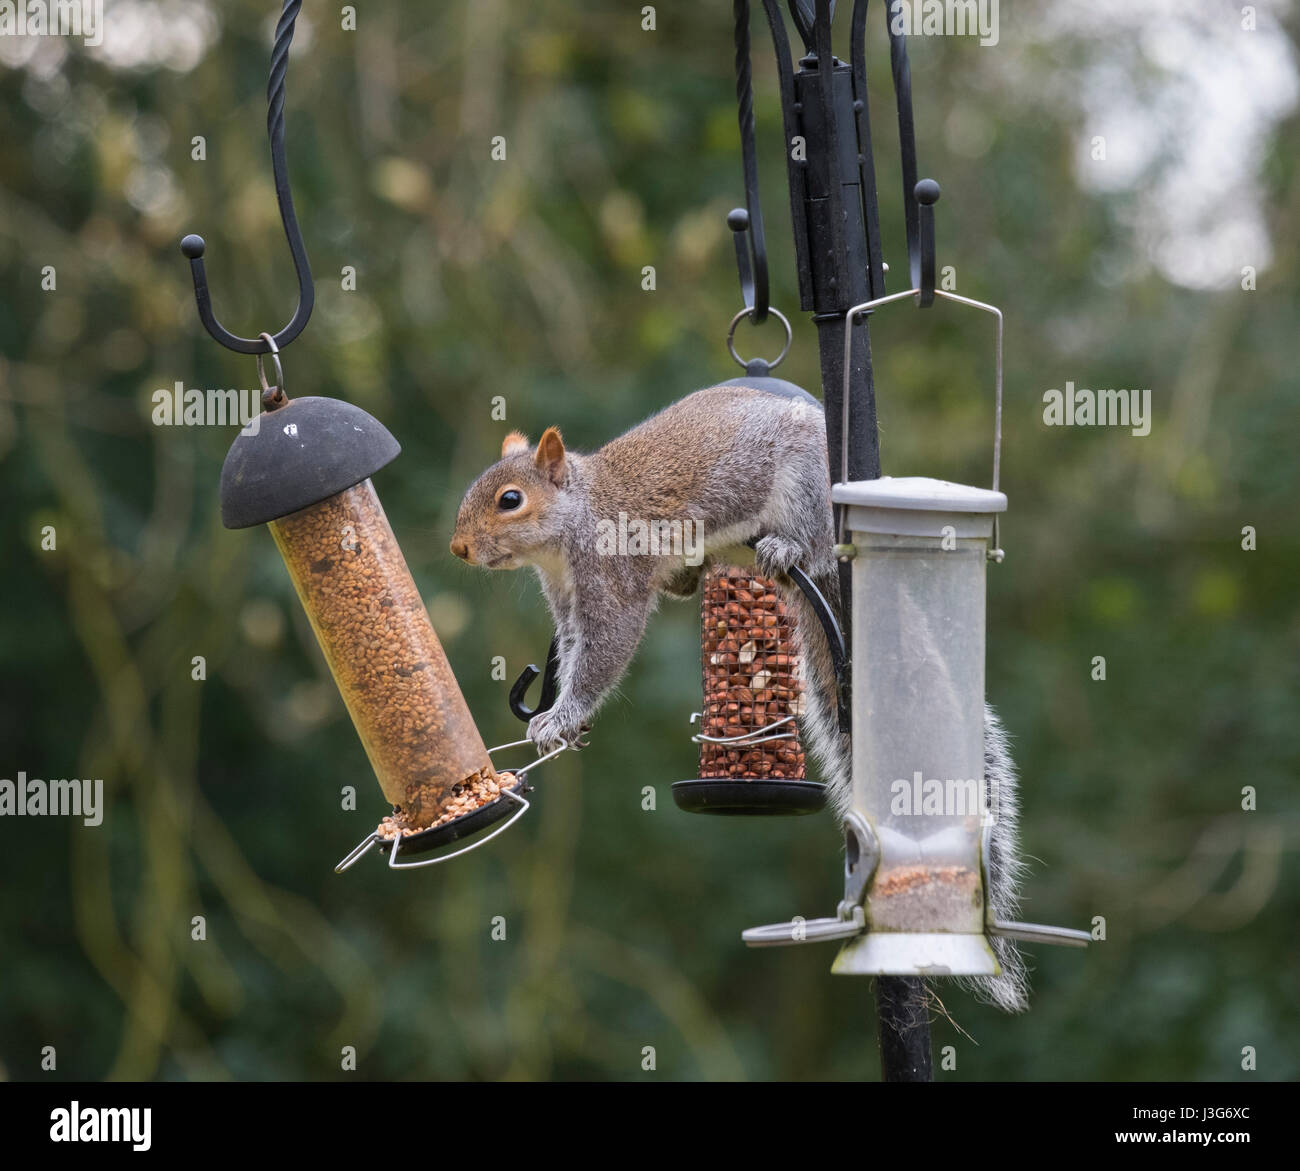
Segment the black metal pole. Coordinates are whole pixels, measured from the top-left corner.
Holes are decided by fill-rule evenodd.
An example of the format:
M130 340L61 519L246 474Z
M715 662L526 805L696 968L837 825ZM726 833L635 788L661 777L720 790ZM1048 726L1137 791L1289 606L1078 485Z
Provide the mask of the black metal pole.
M876 1001L878 1024L878 1041L881 1053L882 1080L889 1082L929 1082L933 1080L928 1001L928 996L923 980L913 977L881 976L876 979Z
M828 454L832 482L879 478L881 474L873 375L867 321L865 317L855 323L849 386L851 409L849 422L848 467L842 472L843 438L844 337L845 313L814 316L818 331L821 377L826 420ZM842 560L839 565L841 626L846 643L851 649L851 564Z
M813 312L818 331L823 401L826 413L828 456L832 481L878 478L881 474L873 369L867 318L854 321L849 374L846 383L844 346L846 314L853 305L883 294L883 259L879 254L877 197L860 45L855 43L856 70L835 57L831 48L831 0L817 0L813 26L806 29L807 5L791 0L790 6L808 49L794 80L795 109L806 145L806 163L789 169L793 203L802 200L804 241L797 241L802 307ZM891 1082L932 1081L931 1041L925 985L918 977L878 977L875 990L882 1079ZM840 564L842 626L850 639L850 565ZM845 444L843 416L846 387L849 401L849 433Z
M834 0L788 0L788 8L806 51L795 69L779 0L761 0L776 54L786 146L793 235L801 305L817 326L831 481L871 479L881 476L874 383L867 317L854 320L848 375L845 379L845 327L849 308L885 294L865 71L866 0L853 0L850 65L836 58L831 47ZM746 192L746 214L728 217L736 238L742 287L756 322L767 314L767 265L754 150L748 0L734 0L737 90ZM885 1081L930 1081L932 1076L926 988L920 978L881 977L876 986L882 1073ZM897 102L910 268L921 270L920 212L915 195L916 163L905 38L890 27L891 70ZM851 567L840 563L840 625L851 648ZM849 403L848 435L843 434L845 394Z

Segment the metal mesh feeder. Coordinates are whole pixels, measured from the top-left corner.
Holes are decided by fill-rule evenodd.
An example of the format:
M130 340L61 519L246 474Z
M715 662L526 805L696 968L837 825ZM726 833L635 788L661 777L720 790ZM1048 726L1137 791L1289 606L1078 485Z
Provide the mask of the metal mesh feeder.
M825 787L806 778L805 758L797 726L804 702L801 661L796 648L794 618L779 596L774 582L740 566L719 566L706 572L702 593L703 710L691 717L700 727L692 739L700 745L699 778L674 783L673 798L684 811L728 815L772 815L812 813L825 807Z

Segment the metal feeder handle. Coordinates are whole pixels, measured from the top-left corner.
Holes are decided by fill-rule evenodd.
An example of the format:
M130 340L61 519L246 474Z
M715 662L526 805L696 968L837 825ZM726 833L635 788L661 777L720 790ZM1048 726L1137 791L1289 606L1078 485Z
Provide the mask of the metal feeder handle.
M842 630L828 601L803 569L795 565L786 572L805 596L821 624L828 646L837 683L837 716L839 731L851 732L851 716L849 690L849 655Z
M996 306L939 289L933 289L934 296L992 314L995 319L995 403L992 490L999 491L1002 432L1004 319L1001 310ZM849 435L851 404L850 394L853 323L860 314L909 297L922 298L922 288L913 288L908 290L873 299L851 307L845 314L844 355L844 377L842 419L841 482L847 481ZM999 519L995 513L993 521L993 537L989 557L1000 563L1003 556L999 543ZM846 510L841 509L840 540L843 544L845 537Z

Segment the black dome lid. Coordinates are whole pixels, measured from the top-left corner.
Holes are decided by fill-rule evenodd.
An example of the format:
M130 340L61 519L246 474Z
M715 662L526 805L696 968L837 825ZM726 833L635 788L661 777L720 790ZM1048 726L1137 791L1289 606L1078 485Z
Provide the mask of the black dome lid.
M259 415L251 426L242 429L229 450L222 469L220 493L223 525L233 529L263 524L314 504L365 480L400 454L400 445L382 424L360 408L332 398L311 396L293 399L281 408Z

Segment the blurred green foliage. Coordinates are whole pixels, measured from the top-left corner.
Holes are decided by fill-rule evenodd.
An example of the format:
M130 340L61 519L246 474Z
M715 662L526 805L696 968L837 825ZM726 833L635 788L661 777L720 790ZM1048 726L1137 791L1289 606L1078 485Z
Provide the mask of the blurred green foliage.
M330 869L385 809L268 534L221 529L215 491L230 429L151 426L150 397L157 388L256 386L253 361L218 349L199 328L178 237L203 232L217 313L237 333L280 328L295 297L265 153L263 93L274 5L116 2L108 9L137 22L114 53L51 41L0 71L0 434L5 602L0 618L2 775L104 777L108 810L104 825L0 818L0 1061L8 1078L40 1077L41 1046L57 1046L59 1078L868 1078L877 1076L869 983L830 977L830 947L747 952L738 932L755 923L831 913L840 895L839 838L829 817L750 823L690 817L672 807L669 784L694 772L687 717L698 703L696 607L664 608L585 752L547 771L532 816L499 842L453 865L396 877L371 858L340 879ZM957 1047L956 1079L1290 1078L1300 1075L1295 774L1300 755L1295 332L1300 181L1294 112L1277 116L1233 193L1266 209L1258 290L1180 288L1152 260L1137 207L1168 151L1201 128L1138 105L1107 134L1157 140L1148 166L1109 186L1083 182L1078 143L1093 132L1084 98L1100 61L1160 92L1169 70L1117 28L1046 33L1033 11L1005 13L998 47L930 37L911 46L922 169L943 181L938 246L964 294L999 303L1008 315L1005 565L990 572L989 693L1011 731L1024 780L1025 848L1035 860L1024 917L1083 926L1104 915L1109 938L1086 953L1034 950L1034 1011L1009 1020L947 988L934 1043ZM532 577L469 571L446 551L458 497L512 428L558 424L577 448L596 446L668 400L733 373L721 339L738 299L725 212L741 200L728 4L658 6L658 29L642 31L639 5L481 0L457 5L362 5L356 32L308 3L288 79L288 143L294 190L319 289L315 319L284 357L289 392L343 396L383 419L405 450L375 481L488 743L521 735L490 667L504 655L510 677L546 651L549 623ZM895 307L874 328L885 470L987 481L992 360L986 322L969 313ZM759 136L776 304L796 318L779 122L765 32L756 30ZM1067 381L1153 388L1153 433L1044 427L1040 395ZM904 268L884 34L874 16L870 44L882 212L896 274ZM817 389L816 341L805 317L784 375ZM339 1073L341 1046L357 1046L360 1075ZM1258 1074L1241 1073L1242 1046L1258 1048ZM1259 812L1240 811L1244 785L1257 788ZM358 812L340 809L344 785L358 787ZM194 915L207 916L207 942L190 940ZM1258 551L1241 550L1242 525L1257 528Z

